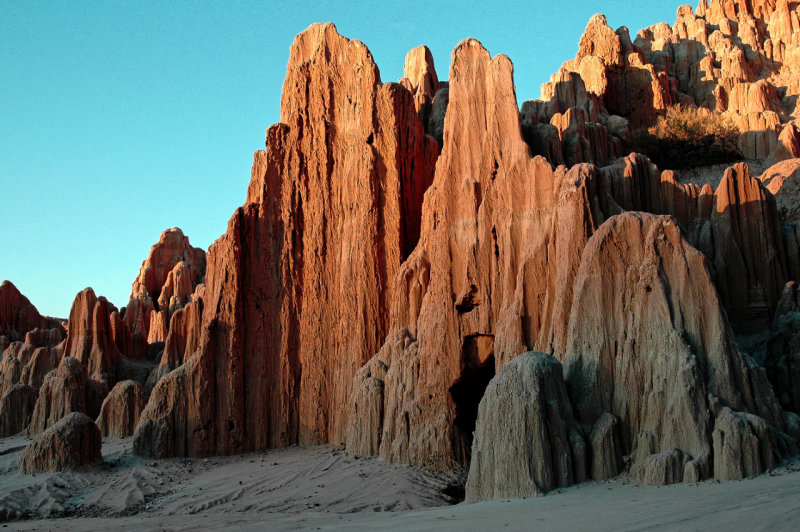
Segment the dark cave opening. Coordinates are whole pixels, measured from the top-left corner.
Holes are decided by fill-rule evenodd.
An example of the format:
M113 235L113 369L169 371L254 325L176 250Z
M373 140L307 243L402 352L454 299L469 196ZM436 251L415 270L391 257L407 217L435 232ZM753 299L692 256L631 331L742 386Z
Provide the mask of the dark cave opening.
M463 366L458 380L450 387L449 392L455 406L454 433L454 439L455 455L462 464L468 464L470 459L472 442L477 419L479 404L489 383L495 374L495 363L493 347L494 337L490 335L471 335L464 338L462 350L462 356Z

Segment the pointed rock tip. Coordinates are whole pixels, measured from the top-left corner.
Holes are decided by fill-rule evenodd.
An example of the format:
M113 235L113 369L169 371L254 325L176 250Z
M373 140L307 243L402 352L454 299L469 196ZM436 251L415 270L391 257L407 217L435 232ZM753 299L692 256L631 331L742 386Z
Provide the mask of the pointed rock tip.
M288 67L291 71L293 65L310 61L315 55L317 51L323 48L323 44L330 48L337 44L353 46L364 49L367 57L374 65L374 60L371 53L366 45L361 41L345 37L339 33L334 23L330 22L324 23L314 23L296 36L291 47L290 58Z
M605 15L601 13L597 13L591 17L587 24L587 28L596 25L608 26L607 19Z
M404 63L404 77L411 79L414 73L423 70L434 70L434 62L432 54L428 47L424 45L420 45L410 50L406 55Z

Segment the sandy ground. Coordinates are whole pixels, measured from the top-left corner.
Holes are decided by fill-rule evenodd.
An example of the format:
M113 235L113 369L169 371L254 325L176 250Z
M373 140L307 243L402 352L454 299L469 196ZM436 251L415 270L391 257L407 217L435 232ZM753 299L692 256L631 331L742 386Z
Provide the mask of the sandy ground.
M800 530L800 463L789 464L758 477L736 482L646 487L624 476L607 482L589 482L534 499L451 505L450 477L428 473L415 467L389 465L375 458L354 458L335 446L293 448L224 458L151 460L130 456L131 440L104 440L104 457L109 466L94 471L26 476L17 474L16 464L28 439L14 436L0 441L0 526L21 530L260 530L318 529L453 530L564 530L718 529L739 530Z

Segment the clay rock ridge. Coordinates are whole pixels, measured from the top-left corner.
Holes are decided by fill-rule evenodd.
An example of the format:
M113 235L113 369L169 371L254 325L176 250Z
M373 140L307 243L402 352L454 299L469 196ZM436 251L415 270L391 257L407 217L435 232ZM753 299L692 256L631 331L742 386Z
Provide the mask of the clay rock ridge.
M56 345L64 336L64 330L61 320L40 315L35 306L17 288L14 284L7 280L3 280L0 284L0 338L5 337L5 342L23 341L30 331L38 330L48 332L39 332L38 336L47 335L54 336ZM5 349L4 345L0 341L0 350Z
M103 464L101 451L102 439L100 432L92 420L83 413L73 412L64 417L60 421L38 436L26 447L19 464L19 470L21 474L30 474L43 473L51 471L73 471Z
M281 122L267 129L265 150L256 151L245 204L231 217L226 233L211 246L208 256L201 332L197 351L159 381L145 409L135 435L135 451L150 455L234 453L258 448L344 440L353 374L379 349L389 327L389 302L394 299L393 278L419 239L422 197L431 182L438 152L437 142L427 135L418 114L414 95L400 83L382 83L374 59L364 44L341 37L332 24L315 24L297 36L291 48L281 105ZM420 96L436 88L420 85Z
M125 309L124 318L131 335L142 335L147 344L166 341L171 317L174 312L189 303L198 286L203 283L206 267L206 254L203 249L192 247L188 238L178 227L163 230L158 241L151 248L147 258L143 261L138 276L133 282L129 303Z
M525 101L521 111L525 136L535 153L546 156L553 164L589 162L604 166L625 153L631 146L630 130L649 126L672 105L699 107L728 116L740 131L739 149L746 158L768 158L772 163L800 155L796 124L799 83L796 55L800 44L797 39L798 4L784 0L776 1L702 0L695 10L688 6L680 6L674 25L659 23L642 30L632 39L627 27L612 30L602 14L591 18L581 39L576 57L563 65L542 88L542 99Z
M788 424L764 371L738 349L713 278L726 288L729 307L735 311L740 279L772 289L761 310L768 313L786 276L780 253L773 263L769 252L782 249L781 233L768 192L740 166L730 169L717 192L663 185L646 176L658 174L646 159L633 156L604 170L587 164L553 170L543 158L531 158L517 119L511 63L505 56L492 57L476 40L464 40L453 53L443 148L433 182L424 201L420 243L397 273L389 336L381 349L356 375L347 438L348 450L357 454L376 454L389 461L436 464L446 469L454 461L469 463L473 432L488 431L475 426L480 398L494 374L520 353L533 350L551 354L565 363L566 380L575 414L597 460L589 460L582 475L613 476L625 466L642 481L661 484L694 479L735 476L712 450L723 431L711 430L726 408L748 422L727 424L734 437L767 445L773 459L795 452L794 442L784 434ZM711 247L716 272L712 275L710 261L687 241L682 225L694 227L699 245L720 234ZM674 211L678 219L623 211L627 208ZM608 367L627 368L627 375L606 374ZM773 463L765 458L754 467L763 471ZM759 266L751 270L737 263L747 260ZM486 128L462 128L465 123L486 124ZM640 322L634 309L651 319ZM621 383L637 387L629 394Z
M635 155L604 168L586 164L553 169L545 157L532 157L520 124L510 59L492 56L475 40L464 40L453 52L441 148L424 131L412 92L399 84L383 83L364 44L341 37L332 25L314 25L298 36L292 48L282 101L282 121L267 130L266 150L256 152L246 202L231 218L227 232L210 248L204 293L198 349L174 358L152 394L135 430L134 451L149 456L226 454L282 445L346 440L350 452L445 468L472 459L474 433L491 434L490 428L476 426L481 396L494 375L521 353L538 350L564 363L568 399L561 408L574 410L570 449L585 448L584 460L572 459L573 474L561 484L587 477L606 478L627 468L644 482L669 483L762 470L795 449L788 436L793 417L782 411L763 370L735 346L726 308L770 314L789 268L771 198L743 167L733 167L718 191L682 187ZM724 459L715 448L747 450L755 440L762 460L746 467ZM756 306L737 307L735 295L754 286L764 291ZM626 289L599 299L595 275ZM632 310L651 300L655 306L646 329ZM632 369L625 376L604 372L611 355ZM612 383L629 378L640 389L628 395ZM675 218L633 213L627 210L652 210ZM586 316L589 299L604 303ZM586 406L583 391L598 399ZM592 337L602 349L583 344ZM678 420L689 411L691 423Z

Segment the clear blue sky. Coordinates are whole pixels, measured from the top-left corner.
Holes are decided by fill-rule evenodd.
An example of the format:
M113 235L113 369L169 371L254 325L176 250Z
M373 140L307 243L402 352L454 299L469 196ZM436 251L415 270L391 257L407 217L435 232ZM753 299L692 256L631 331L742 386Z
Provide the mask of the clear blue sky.
M582 1L482 2L314 2L52 1L1 0L0 9L0 279L11 279L42 313L66 318L75 294L88 285L120 307L125 305L140 264L164 228L180 226L196 246L206 248L225 231L228 218L244 200L253 151L262 148L265 129L279 118L280 93L292 38L313 22L333 21L342 35L365 42L376 59L384 81L399 79L407 50L424 43L431 48L440 78L446 80L452 48L465 37L477 38L494 54L505 53L514 61L518 101L539 97L541 83L577 50L578 40L591 14L605 12L612 27L627 25L632 32L662 20L673 24L679 2Z

